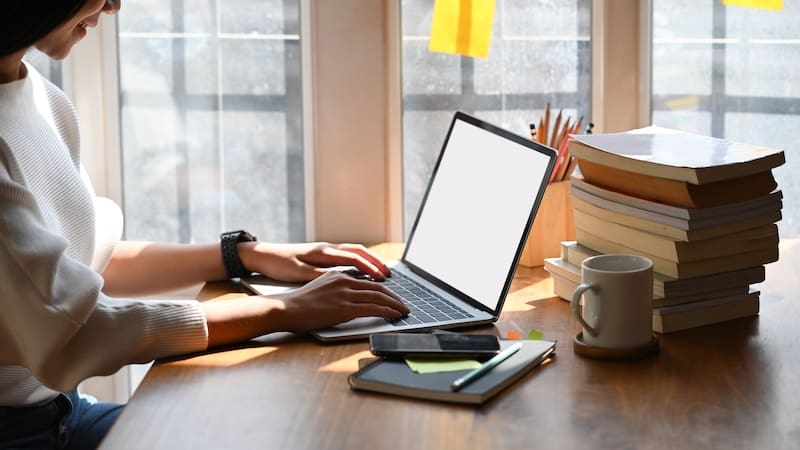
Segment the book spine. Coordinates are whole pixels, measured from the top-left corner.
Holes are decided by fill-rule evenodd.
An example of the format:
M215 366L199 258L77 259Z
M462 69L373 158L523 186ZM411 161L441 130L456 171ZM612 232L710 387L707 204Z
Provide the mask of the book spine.
M660 314L654 309L653 322L653 330L664 334L745 317L753 316L759 314L759 299L758 294L745 296L737 301L714 305L706 308L699 308L668 314Z

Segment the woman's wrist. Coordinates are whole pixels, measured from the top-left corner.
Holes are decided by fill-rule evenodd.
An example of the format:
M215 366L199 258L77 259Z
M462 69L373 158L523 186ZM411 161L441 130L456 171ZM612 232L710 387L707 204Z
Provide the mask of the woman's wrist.
M258 296L214 302L205 302L200 305L208 327L208 345L212 347L239 342L276 331L283 331L289 328L291 321L285 303L281 300Z
M240 244L244 242L252 242L258 240L255 236L243 230L223 232L220 236L221 259L226 272L227 278L240 278L250 275L251 271L248 271L241 260L240 251Z
M250 272L260 272L258 260L264 256L262 250L256 250L256 246L262 246L266 243L255 241L249 242L241 242L237 244L237 251L243 267Z

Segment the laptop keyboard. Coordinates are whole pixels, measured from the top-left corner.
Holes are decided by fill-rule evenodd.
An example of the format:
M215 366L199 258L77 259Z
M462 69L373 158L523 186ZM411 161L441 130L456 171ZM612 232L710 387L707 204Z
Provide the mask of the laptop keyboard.
M409 278L395 271L391 277L385 279L383 283L388 289L399 296L410 309L410 314L404 318L390 321L394 326L400 326L436 322L474 317L462 309Z

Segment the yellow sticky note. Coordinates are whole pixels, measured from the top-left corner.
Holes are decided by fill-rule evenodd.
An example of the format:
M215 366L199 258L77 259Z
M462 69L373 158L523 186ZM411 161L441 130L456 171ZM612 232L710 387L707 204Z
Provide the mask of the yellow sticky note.
M727 6L735 6L755 8L773 10L781 10L783 7L783 0L723 0L723 4Z
M481 367L481 363L475 360L451 359L440 360L428 359L415 359L405 358L406 363L412 371L422 374L453 371L464 370L472 370Z
M488 53L493 21L496 0L435 0L433 20L429 45L429 51L477 57L486 57Z

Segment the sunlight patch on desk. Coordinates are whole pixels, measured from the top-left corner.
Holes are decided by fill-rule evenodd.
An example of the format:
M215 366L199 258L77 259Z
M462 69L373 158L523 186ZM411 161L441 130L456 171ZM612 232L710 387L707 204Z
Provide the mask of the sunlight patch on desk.
M225 367L240 365L265 356L278 350L278 347L258 347L254 348L246 348L226 351L222 352L206 354L184 360L177 361L171 364L185 366Z
M554 297L553 281L552 278L548 278L538 281L518 290L509 293L503 308L503 312L524 312L533 310L536 307L531 302Z
M330 363L319 368L319 372L351 373L359 369L359 361L363 359L372 358L376 357L370 351L365 350Z

